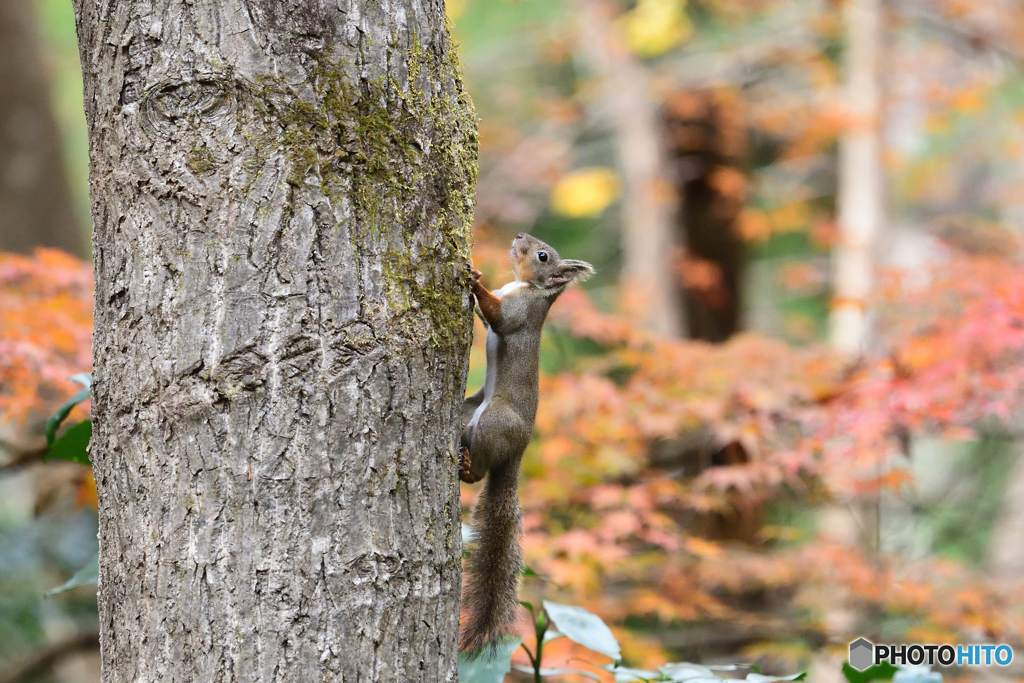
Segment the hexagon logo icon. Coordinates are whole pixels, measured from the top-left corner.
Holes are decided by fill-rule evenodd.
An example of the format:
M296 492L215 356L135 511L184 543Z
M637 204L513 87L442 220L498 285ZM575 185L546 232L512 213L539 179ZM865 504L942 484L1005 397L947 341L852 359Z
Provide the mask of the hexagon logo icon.
M850 643L849 648L849 662L851 666L858 671L863 671L870 667L873 663L873 643L862 637Z

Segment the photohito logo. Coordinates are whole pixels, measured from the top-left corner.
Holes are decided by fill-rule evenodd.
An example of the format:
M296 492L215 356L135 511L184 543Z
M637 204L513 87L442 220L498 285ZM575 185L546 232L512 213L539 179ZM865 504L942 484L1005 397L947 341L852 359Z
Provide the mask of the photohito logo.
M873 665L873 652L874 648L873 643L862 637L850 643L849 648L849 662L852 667L859 671L863 671Z
M1003 644L985 644L963 645L939 644L875 644L862 637L849 644L849 665L858 671L863 671L872 666L887 662L895 666L919 666L923 664L930 666L938 665L947 666L1007 666L1013 661L1013 651L1010 646Z

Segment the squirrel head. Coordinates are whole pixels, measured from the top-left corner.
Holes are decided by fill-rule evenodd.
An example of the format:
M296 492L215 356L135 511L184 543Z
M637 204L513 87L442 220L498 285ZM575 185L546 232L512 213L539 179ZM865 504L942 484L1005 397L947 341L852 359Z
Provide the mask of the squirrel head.
M557 252L549 245L527 233L519 233L513 241L510 253L510 261L517 280L528 283L537 288L548 290L560 290L573 281L584 281L595 273L594 268L587 262L570 259L561 259Z

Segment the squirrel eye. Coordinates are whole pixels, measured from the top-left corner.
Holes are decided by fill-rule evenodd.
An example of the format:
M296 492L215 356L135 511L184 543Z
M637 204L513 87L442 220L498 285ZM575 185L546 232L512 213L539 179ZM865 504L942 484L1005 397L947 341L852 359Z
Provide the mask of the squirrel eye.
M548 256L546 252L541 251L537 253L538 258L541 262L545 262L548 260Z

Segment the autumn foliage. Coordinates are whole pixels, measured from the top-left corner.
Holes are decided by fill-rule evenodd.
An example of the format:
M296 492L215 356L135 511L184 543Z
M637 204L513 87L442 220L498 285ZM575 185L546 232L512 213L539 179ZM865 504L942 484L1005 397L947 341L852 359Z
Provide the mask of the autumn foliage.
M914 443L931 436L953 443L1019 434L1024 376L1024 275L1012 229L977 218L924 226L945 245L927 267L879 272L872 302L877 337L861 359L842 357L820 343L813 311L780 309L782 338L744 332L719 345L668 339L639 330L628 312L635 303L603 266L593 290L570 289L555 305L542 346L541 405L520 485L527 564L542 578L526 577L522 597L537 604L542 597L585 607L613 624L627 663L651 667L669 659L756 661L770 671L800 669L821 654L840 656L849 639L883 633L890 641L1024 643L1021 586L952 559L880 548L876 522L882 505L916 488L912 467ZM633 54L648 70L667 125L666 152L692 175L688 186L658 190L676 196L702 218L738 252L780 260L774 276L784 297L819 303L818 319L827 318L829 250L835 246L836 139L855 124L840 105L842 25L836 3L784 3L771 0L644 0L621 5L616 24ZM477 73L468 48L467 78L482 116L475 260L490 286L502 285L507 272L507 231L548 231L564 256L599 261L586 248L614 263L618 226L611 219L624 188L613 160L594 151L603 104L571 13L537 44L513 46L519 61L491 55L481 65L512 64L510 72ZM1021 181L1014 173L992 173L982 207L956 181L969 165L1018 166L1024 151L1024 89L986 58L967 63L962 46L1020 61L1024 21L1012 4L940 0L922 17L889 8L886 25L895 33L924 22L935 32L926 50L913 41L890 40L886 110L919 114L922 138L914 145L888 146L883 155L892 210L931 216L960 205L985 216L1021 203ZM93 286L88 266L53 250L29 256L0 255L0 412L16 420L47 413L77 388L67 377L88 370ZM740 304L729 274L740 267L689 236L673 258L672 278L709 311ZM518 7L541 16L541 3L473 3L448 2L455 23L481 30L476 46L500 42L470 15L506 17ZM556 667L590 655L561 638L548 644L545 666ZM477 322L470 391L482 378L482 328ZM711 61L717 65L713 85L698 77ZM467 512L478 487L462 486ZM538 88L523 75L549 79Z
M528 564L545 580L527 579L525 591L578 603L614 623L628 659L652 665L668 657L668 650L699 647L694 625L727 626L742 656L799 666L815 648L842 640L848 633L830 624L830 614L840 608L907 619L906 638L958 640L982 633L993 639L1021 642L1018 587L990 582L949 560L907 561L821 534L812 526L778 524L770 517L773 506L794 504L809 509L871 501L883 491L913 485L904 454L908 437L930 433L970 439L976 429L1010 428L1024 384L1024 275L1009 261L960 255L932 271L926 282L909 283L901 273L887 274L877 302L885 331L878 353L853 364L820 346L795 347L758 335L741 335L722 345L670 340L637 330L628 318L600 311L582 289L569 290L555 306L545 343L540 410L521 485ZM1 256L3 408L10 417L51 409L75 388L66 377L88 368L92 277L86 265L58 252L40 251L33 256ZM499 272L504 249L482 245L477 255ZM551 643L548 664L577 655L569 643ZM473 488L463 487L464 504L472 502Z
M92 270L90 265L57 250L39 249L31 256L0 253L0 414L19 421L32 413L41 414L53 409L79 388L68 378L91 369L91 349L93 290Z
M1024 273L1012 262L953 254L915 285L896 272L885 275L877 303L884 331L879 351L854 363L821 346L794 347L759 335L741 335L722 345L664 339L638 330L628 318L599 311L585 292L575 289L564 294L552 311L544 353L560 367L543 374L535 438L526 456L522 486L527 563L546 581L526 580L526 591L581 605L617 624L627 660L648 663L666 659L667 648L699 653L701 645L740 649L738 656L799 667L819 647L842 644L868 630L883 615L909 623L900 636L913 640L961 642L982 633L1001 642L1021 642L1018 586L994 583L949 560L910 561L872 550L871 545L829 535L827 528L773 523L771 510L794 505L806 511L862 506L913 484L906 452L909 439L930 434L972 440L976 430L1008 429L1024 385ZM580 655L571 644L553 645L547 654L556 663ZM830 622L843 611L862 616L840 627ZM483 248L477 258L501 257L498 249ZM464 504L473 500L473 488L463 486ZM587 350L566 357L565 348L582 346Z

